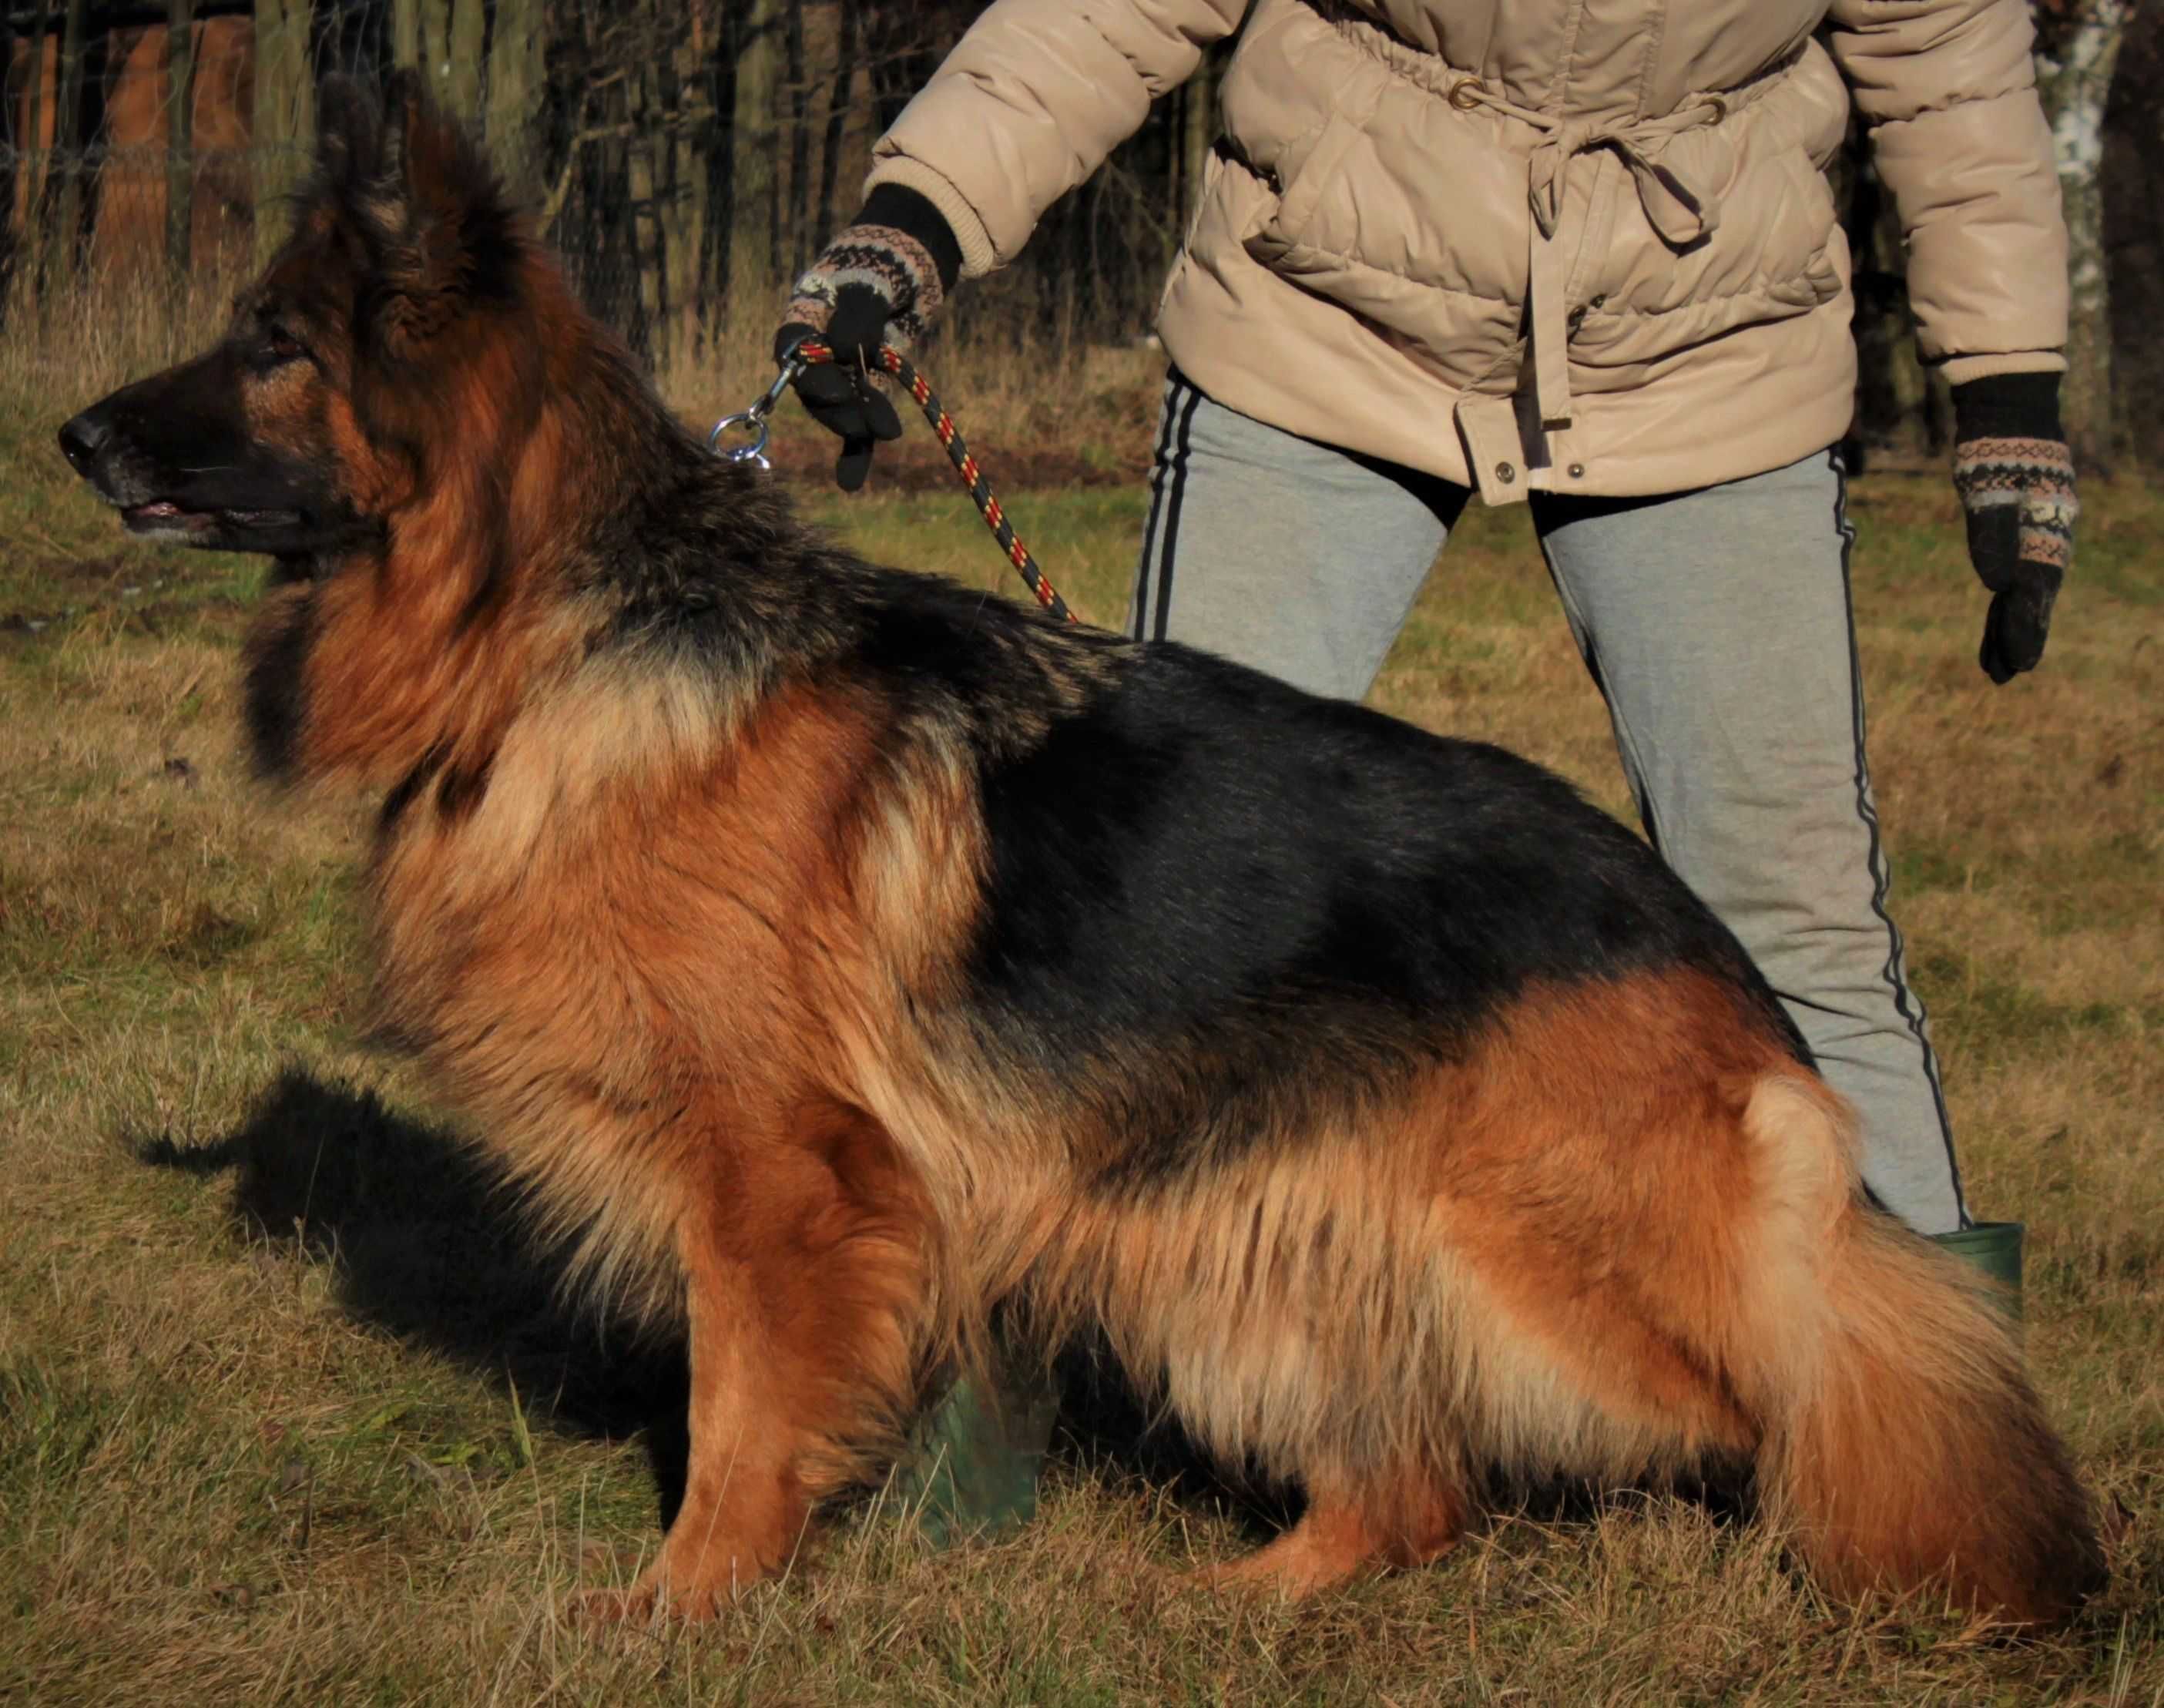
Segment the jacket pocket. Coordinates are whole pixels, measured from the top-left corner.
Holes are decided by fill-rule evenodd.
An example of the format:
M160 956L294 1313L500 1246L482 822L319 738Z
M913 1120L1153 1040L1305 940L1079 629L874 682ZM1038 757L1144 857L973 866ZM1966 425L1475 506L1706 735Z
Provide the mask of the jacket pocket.
M1501 148L1493 118L1465 113L1337 48L1352 63L1326 81L1336 97L1334 110L1313 129L1260 155L1258 165L1271 190L1268 208L1242 239L1247 256L1289 286L1349 311L1394 344L1421 357L1445 381L1462 386L1490 368L1512 342L1525 295L1527 211L1525 160Z
M1362 137L1363 128L1334 111L1310 141L1288 148L1269 175L1276 190L1276 206L1246 243L1250 253L1266 265L1273 265L1301 244L1314 224L1326 194L1349 192L1340 171L1347 156Z

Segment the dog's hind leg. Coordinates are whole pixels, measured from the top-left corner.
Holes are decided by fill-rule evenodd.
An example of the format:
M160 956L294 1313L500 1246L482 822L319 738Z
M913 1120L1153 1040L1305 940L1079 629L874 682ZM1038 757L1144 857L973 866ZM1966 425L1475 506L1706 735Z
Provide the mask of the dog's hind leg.
M823 1106L784 1123L780 1138L718 1146L677 1230L691 1349L690 1456L684 1498L658 1556L628 1592L594 1596L583 1611L604 1617L643 1617L659 1604L678 1618L711 1617L751 1584L787 1569L803 1542L815 1503L865 1470L874 1443L895 1428L912 1391L926 1285L921 1197L883 1129L858 1112Z
M1206 1587L1274 1593L1293 1600L1340 1583L1363 1570L1382 1566L1409 1567L1423 1564L1448 1552L1461 1537L1470 1516L1471 1503L1456 1476L1421 1472L1389 1479L1318 1475L1310 1485L1307 1510L1295 1527L1245 1558L1198 1574L1198 1580Z

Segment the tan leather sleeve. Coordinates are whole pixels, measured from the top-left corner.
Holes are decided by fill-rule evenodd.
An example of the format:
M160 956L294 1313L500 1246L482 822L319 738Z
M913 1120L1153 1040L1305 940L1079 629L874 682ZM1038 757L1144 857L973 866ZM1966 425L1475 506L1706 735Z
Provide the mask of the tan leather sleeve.
M1870 127L1879 172L1893 194L1909 244L1908 287L1925 360L1941 363L1954 384L1995 372L2063 369L2068 315L2067 245L2051 136L2035 89L2030 16L2023 0L1835 0L1830 45Z
M1118 144L1140 129L1153 98L1178 86L1195 71L1207 46L1235 29L1250 0L999 0L973 26L875 148L866 187L894 181L923 194L945 215L960 242L964 278L980 276L1011 260L1050 204L1089 176Z

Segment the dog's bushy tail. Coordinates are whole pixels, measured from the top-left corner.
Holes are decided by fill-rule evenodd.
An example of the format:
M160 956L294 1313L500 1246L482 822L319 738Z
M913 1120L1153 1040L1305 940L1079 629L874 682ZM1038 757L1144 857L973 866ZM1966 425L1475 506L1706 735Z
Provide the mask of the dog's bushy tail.
M2088 1498L2026 1374L2014 1332L1974 1272L1845 1191L1830 1222L1820 1221L1818 1310L1760 1327L1787 1343L1772 1377L1758 1478L1769 1516L1783 1523L1816 1579L1841 1598L1919 1590L2020 1624L2061 1622L2106 1579ZM1846 1154L1841 1112L1825 1096L1789 1095L1761 1113L1788 1133L1757 1135L1789 1154ZM1824 1132L1797 1132L1792 1124L1816 1122ZM1788 1306L1801 1303L1795 1291L1782 1288Z

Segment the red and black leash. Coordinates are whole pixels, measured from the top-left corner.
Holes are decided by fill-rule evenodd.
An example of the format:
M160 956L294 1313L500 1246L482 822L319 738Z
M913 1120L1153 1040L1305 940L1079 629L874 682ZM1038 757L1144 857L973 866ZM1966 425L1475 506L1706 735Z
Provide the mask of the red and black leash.
M929 423L995 538L1037 602L1057 619L1079 621L1055 590L1013 528L993 491L983 465L970 450L954 422L916 367L895 347L882 344L876 352L877 364L906 386ZM772 388L749 410L726 418L715 428L709 444L717 443L725 429L748 423L759 436L749 448L722 454L766 465L763 453L767 439L766 417L801 366L836 363L836 352L822 340L808 338L791 349Z

